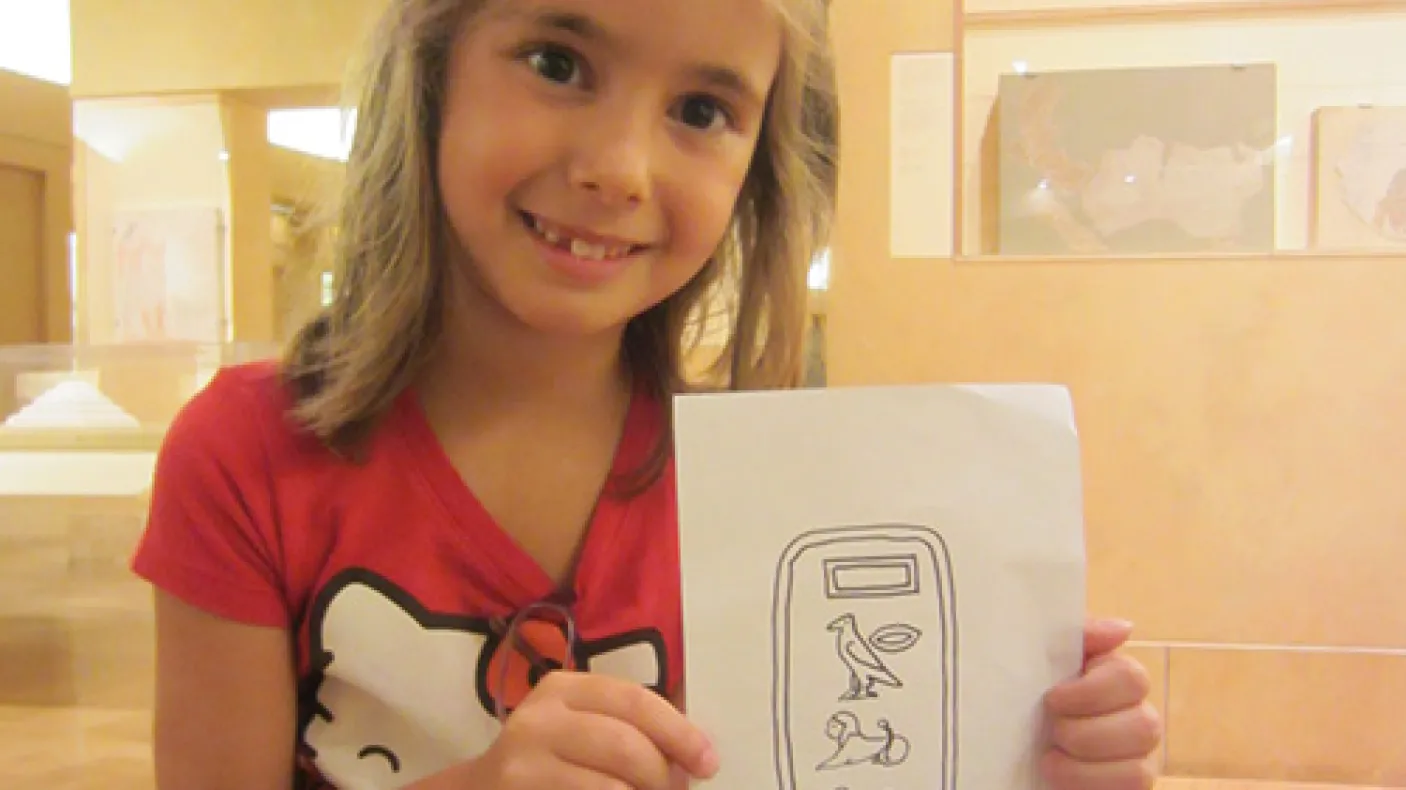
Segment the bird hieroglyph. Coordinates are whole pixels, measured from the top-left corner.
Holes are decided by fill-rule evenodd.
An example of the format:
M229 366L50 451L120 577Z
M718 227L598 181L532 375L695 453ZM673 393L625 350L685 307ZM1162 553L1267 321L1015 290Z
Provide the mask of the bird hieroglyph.
M921 631L912 625L901 623L882 625L867 636L861 633L855 614L846 613L829 622L827 630L835 633L837 655L849 676L847 687L839 697L840 702L854 702L879 698L878 686L896 689L903 687L902 681L879 655L905 652L913 647L921 637ZM826 724L826 736L835 743L835 751L817 766L817 770L831 770L859 764L890 766L901 764L908 756L909 740L894 732L887 719L881 718L875 724L876 733L866 732L859 717L852 710L841 710L832 715Z

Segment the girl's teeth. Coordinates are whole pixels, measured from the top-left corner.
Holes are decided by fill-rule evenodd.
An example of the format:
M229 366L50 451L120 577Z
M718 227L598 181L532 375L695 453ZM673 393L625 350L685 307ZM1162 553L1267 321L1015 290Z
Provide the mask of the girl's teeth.
M533 217L534 226L538 233L542 235L550 244L557 244L560 242L560 237L557 232L543 225L540 219Z
M601 260L605 258L607 253L606 249L603 245L595 244L579 240L573 240L571 243L571 252L578 257L595 260Z
M621 257L628 253L630 249L623 247L609 247L580 240L569 240L568 247L572 254L582 258L593 260L602 260L608 257L612 258ZM540 219L533 217L534 228L551 244L561 246L565 239L555 230L544 225Z

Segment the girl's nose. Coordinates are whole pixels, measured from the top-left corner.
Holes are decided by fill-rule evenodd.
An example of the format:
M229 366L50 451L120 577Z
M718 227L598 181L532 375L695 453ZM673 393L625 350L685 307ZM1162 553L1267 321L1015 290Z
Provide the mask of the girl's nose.
M629 207L649 200L652 180L651 149L655 127L638 113L611 112L602 107L601 117L588 128L580 129L571 153L568 174L571 185L591 193L600 201L613 207Z

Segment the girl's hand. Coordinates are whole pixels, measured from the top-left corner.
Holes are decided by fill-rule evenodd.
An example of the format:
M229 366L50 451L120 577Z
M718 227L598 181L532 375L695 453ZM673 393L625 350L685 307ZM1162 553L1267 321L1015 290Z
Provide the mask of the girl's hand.
M676 768L698 778L709 778L717 771L717 759L708 739L667 700L639 684L605 676L557 670L546 675L508 719L493 745L479 758L463 767L462 786L482 790L538 790L550 787L565 790L669 790Z
M1157 771L1150 758L1161 741L1161 720L1147 700L1150 683L1145 667L1128 656L1115 652L1128 638L1132 626L1120 621L1092 620L1086 624L1084 635L1085 664L1081 677L1056 686L1046 695L1046 708L1052 719L1053 746L1043 761L1044 774L1055 790L1148 790L1155 782Z

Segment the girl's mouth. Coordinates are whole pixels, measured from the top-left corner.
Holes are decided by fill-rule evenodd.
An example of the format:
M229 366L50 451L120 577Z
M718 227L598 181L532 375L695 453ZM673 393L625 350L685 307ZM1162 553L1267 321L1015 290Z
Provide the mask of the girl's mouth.
M618 241L612 242L597 242L573 237L570 230L553 224L526 211L519 211L520 216L528 230L540 240L547 244L585 260L606 261L620 259L644 250L645 246Z

